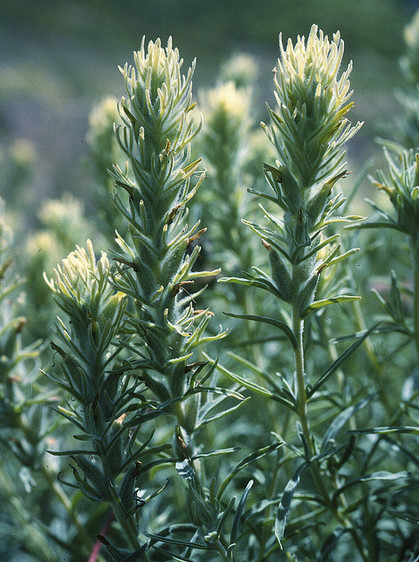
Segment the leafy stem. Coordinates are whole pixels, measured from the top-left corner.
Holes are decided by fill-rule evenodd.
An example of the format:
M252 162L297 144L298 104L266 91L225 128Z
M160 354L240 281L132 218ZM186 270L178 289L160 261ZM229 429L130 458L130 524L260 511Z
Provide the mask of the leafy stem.
M358 535L351 522L341 514L332 501L325 485L324 478L321 472L319 460L314 458L316 454L307 411L307 398L305 380L304 357L304 345L303 341L304 327L304 320L300 317L297 307L293 306L293 328L295 337L297 342L297 346L294 350L297 387L298 394L297 399L297 411L301 426L304 438L308 448L309 459L307 459L316 485L328 508L336 520L350 531L357 548L362 558L366 562L369 560L368 556Z
M413 270L413 307L414 329L414 339L416 348L418 367L419 370L419 243L413 246L412 252L413 252L412 258Z

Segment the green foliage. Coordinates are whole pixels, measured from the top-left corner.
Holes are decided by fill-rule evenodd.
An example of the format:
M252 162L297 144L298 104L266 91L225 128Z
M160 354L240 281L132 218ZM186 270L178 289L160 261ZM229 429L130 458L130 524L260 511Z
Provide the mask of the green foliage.
M345 144L361 127L349 122L351 63L342 73L343 45L338 32L330 39L313 24L308 36L281 45L274 76L276 107L269 107L264 139L254 128L256 68L251 58L237 56L222 67L217 87L201 93L197 108L191 93L195 63L182 75L182 61L171 40L142 43L132 65L121 67L126 92L118 104L109 97L92 112L88 137L90 157L85 178L96 204L95 217L87 221L76 199L48 202L39 214L44 230L28 240L26 303L5 227L0 231L0 413L1 429L0 498L7 507L0 516L3 560L140 561L248 562L353 560L357 562L415 561L417 555L418 417L419 327L418 156L410 145L386 141L387 167L373 181L387 200L371 202L376 213L365 220L353 210L357 181L348 199L336 189L349 174L345 161ZM399 257L372 244L369 233L378 228L398 235ZM405 80L411 80L417 40L417 17L406 33ZM377 252L384 257L379 267L392 273L384 289L371 274ZM41 267L56 308L44 305L46 295L36 284ZM25 331L44 335L46 344L31 342ZM414 121L398 129L410 139ZM51 340L49 326L58 309ZM104 239L113 248L103 253Z

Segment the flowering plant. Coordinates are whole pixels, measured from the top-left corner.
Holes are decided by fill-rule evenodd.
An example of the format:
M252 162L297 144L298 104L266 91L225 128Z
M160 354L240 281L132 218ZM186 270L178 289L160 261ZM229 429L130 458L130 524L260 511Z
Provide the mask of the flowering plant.
M351 558L356 562L419 561L416 541L418 462L412 451L417 433L417 383L419 327L418 156L413 149L386 141L387 172L380 171L372 182L390 199L385 209L373 201L375 214L366 219L350 211L356 186L348 199L337 188L349 182L345 145L362 127L349 121L351 63L341 72L344 45L338 32L330 39L313 24L308 36L280 45L280 56L274 72L275 107L269 107L262 140L251 121L256 66L246 57L224 66L217 87L201 95L203 123L192 97L193 65L182 75L182 61L170 38L165 48L159 40L142 43L131 64L121 68L126 93L118 103L107 99L93 112L89 134L91 183L94 187L103 232L69 253L45 279L59 310L50 345L24 343L25 322L8 298L21 287L9 273L11 263L5 229L1 230L0 263L0 417L5 432L0 445L9 454L8 462L0 461L0 492L9 509L0 519L0 533L20 519L22 531L15 541L8 539L4 558L31 562L39 559L99 562L180 561L209 562L331 561ZM402 251L412 250L413 288L393 272L388 290L373 289L382 309L370 303L364 274L354 272L354 264L374 256L368 235L372 228L393 229L407 241ZM60 247L53 233L70 232L72 223L83 224L79 211L52 204L54 229L47 233L50 247ZM6 485L16 468L25 491ZM214 327L222 317L230 330ZM407 260L398 269L408 276ZM106 238L111 248L100 252ZM45 514L35 507L48 504Z

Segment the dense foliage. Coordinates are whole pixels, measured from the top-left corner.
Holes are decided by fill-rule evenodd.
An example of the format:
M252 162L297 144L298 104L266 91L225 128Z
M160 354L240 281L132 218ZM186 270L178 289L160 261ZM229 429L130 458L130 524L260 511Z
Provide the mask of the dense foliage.
M97 209L86 219L76 198L46 202L39 216L44 229L29 238L21 266L15 258L7 211L2 211L0 257L0 499L5 508L0 515L0 551L2 561L215 561L234 562L307 561L418 562L418 461L417 457L419 370L419 11L406 29L404 56L400 64L406 80L400 99L405 115L391 126L392 138L382 141L387 168L371 173L370 181L378 190L367 218L357 212L358 190L370 168L348 171L345 144L363 125L350 122L352 62L342 70L344 45L338 31L330 39L314 24L307 36L280 42L279 58L274 71L274 101L261 128L253 122L256 64L242 54L223 66L217 85L193 102L192 83L195 63L185 72L173 42L143 41L132 62L121 68L125 92L119 101L109 97L92 110L88 138L90 159L86 166L86 181Z

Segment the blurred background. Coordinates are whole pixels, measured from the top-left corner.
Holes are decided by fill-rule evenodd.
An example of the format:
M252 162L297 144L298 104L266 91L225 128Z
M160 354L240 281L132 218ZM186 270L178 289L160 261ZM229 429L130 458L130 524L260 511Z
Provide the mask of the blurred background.
M345 66L351 58L355 66L351 78L356 107L352 112L352 120L366 121L349 150L353 167L361 165L372 155L379 154L380 150L374 143L374 137L381 133L399 107L394 95L401 77L398 60L403 51L403 29L417 7L417 1L403 0L186 0L41 0L1 0L0 7L0 194L9 210L17 212L23 231L37 227L37 209L44 198L57 198L67 191L83 201L88 201L83 169L89 111L107 95L123 95L123 82L117 66L132 61L132 51L138 49L143 35L149 40L160 36L164 44L170 34L185 61L185 72L193 58L198 58L193 91L214 86L221 64L233 54L245 51L257 59L258 73L254 120L266 119L265 101L273 102L271 71L278 55L278 34L295 39L297 34L307 35L312 23L316 23L329 35L339 29L346 43Z

